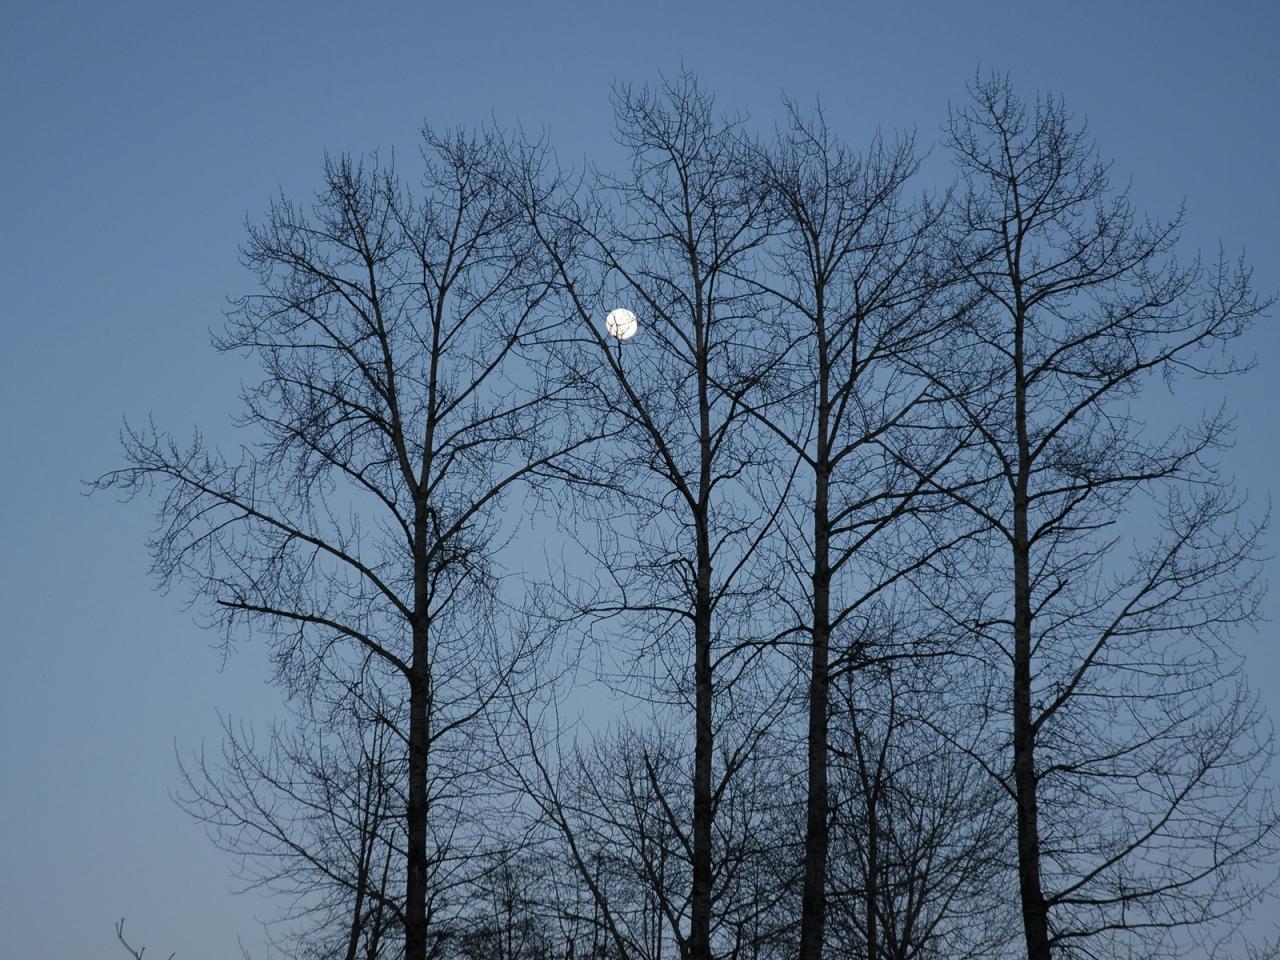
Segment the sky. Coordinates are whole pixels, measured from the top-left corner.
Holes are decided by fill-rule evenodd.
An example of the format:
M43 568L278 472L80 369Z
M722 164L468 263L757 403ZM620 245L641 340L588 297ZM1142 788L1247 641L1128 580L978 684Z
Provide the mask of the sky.
M719 106L772 125L783 93L805 104L820 98L833 127L855 145L881 130L915 130L922 147L934 144L949 101L960 102L976 69L1007 71L1021 92L1056 91L1089 127L1141 208L1166 216L1186 199L1190 241L1209 252L1247 250L1261 291L1280 291L1279 73L1274 57L1280 6L1270 2L802 2L486 3L178 2L7 3L0 32L0 400L4 407L0 508L0 913L4 956L24 960L121 956L111 926L120 916L152 955L201 960L239 956L239 943L262 958L260 919L272 909L257 893L234 894L229 862L169 798L179 781L174 752L218 744L218 715L269 718L278 706L258 649L246 647L225 661L178 596L158 594L148 573L149 506L84 495L83 481L121 463L117 434L123 415L186 432L197 423L222 436L246 368L209 348L228 296L253 289L237 259L246 217L256 220L279 190L303 198L317 185L325 152L381 150L411 161L418 127L495 122L546 132L566 160L611 156L610 83L646 83L688 67L717 94ZM1280 314L1249 336L1259 369L1228 387L1239 439L1224 461L1259 511L1276 492ZM1280 659L1274 622L1246 640L1252 681L1280 716ZM1197 395L1180 411L1190 418L1214 398Z

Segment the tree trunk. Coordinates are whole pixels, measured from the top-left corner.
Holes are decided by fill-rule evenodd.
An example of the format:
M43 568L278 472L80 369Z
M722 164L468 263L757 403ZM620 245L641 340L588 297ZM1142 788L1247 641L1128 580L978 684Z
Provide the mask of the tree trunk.
M688 946L689 960L711 960L710 929L711 922L712 850L712 802L711 791L713 739L712 716L713 693L711 653L710 553L704 518L699 518L699 534L697 580L697 607L695 613L695 747L693 785L691 924Z
M405 960L427 960L427 792L430 678L428 632L428 614L429 594L425 547L427 535L426 510L423 504L418 511L415 526L415 614L412 628L413 656L411 665L409 719L409 775L407 813L405 933Z
M878 819L879 775L877 774L875 786L868 799L867 848L867 866L864 896L866 931L866 952L867 960L878 960L880 952L879 941L880 926L878 905L879 891L879 842Z
M828 509L829 481L826 378L824 369L820 374L820 388L813 525L815 554L812 578L812 624L807 743L808 771L804 860L799 960L821 960L823 949L826 899L825 880L828 852L828 726L830 603L829 513Z
M691 920L688 947L689 960L711 960L712 822L713 695L712 654L712 554L709 524L712 456L706 320L700 295L696 313L698 334L697 358L699 418L699 481L696 514L696 567L694 636L695 648L695 721L691 885Z
M407 872L405 918L405 960L427 960L426 906L427 892L427 750L426 743L428 722L424 679L417 669L411 684L409 736L409 783L407 813L407 841L406 862ZM415 647L418 640L415 627Z
M1025 543L1025 505L1022 511L1023 544L1015 543L1015 632L1013 718L1014 777L1017 803L1017 831L1019 882L1028 960L1048 960L1050 953L1048 942L1047 907L1041 887L1037 797L1037 778L1034 759L1034 733L1031 720L1030 607L1029 560Z
M374 849L376 845L376 817L373 811L373 800L374 778L382 772L375 769L375 762L371 758L365 785L365 810L362 816L360 840L361 846L359 855L355 894L345 960L357 960L359 943L364 926L364 901L370 882L370 874Z
M1012 704L1013 764L1017 811L1017 842L1019 885L1028 960L1050 960L1046 903L1041 886L1037 796L1038 781L1035 766L1035 737L1031 713L1031 688L1032 604L1030 574L1030 548L1028 526L1028 489L1031 467L1029 447L1024 358L1024 313L1020 304L1015 319L1015 412L1018 452L1018 462L1013 504L1014 648Z

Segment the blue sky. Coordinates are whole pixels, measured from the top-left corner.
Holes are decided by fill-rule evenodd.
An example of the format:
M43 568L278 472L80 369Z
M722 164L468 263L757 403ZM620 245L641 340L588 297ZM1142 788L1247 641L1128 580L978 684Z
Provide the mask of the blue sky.
M178 597L156 595L147 574L148 510L82 496L81 481L117 464L120 416L154 417L180 433L197 423L221 433L245 370L207 345L227 296L250 289L236 256L245 217L257 218L277 190L304 197L317 182L324 151L381 149L411 160L420 123L517 122L548 133L566 159L610 156L609 83L649 81L687 66L717 93L720 105L771 124L783 91L805 104L821 97L833 126L856 145L876 129L916 129L922 146L934 142L946 109L978 67L1008 71L1025 94L1051 88L1088 122L1121 181L1131 176L1138 205L1164 215L1187 199L1190 241L1206 250L1247 248L1261 290L1280 290L1279 74L1273 57L1280 16L1275 3L669 3L133 3L7 5L0 30L0 285L0 396L7 411L0 487L0 922L7 956L25 959L114 955L111 924L123 914L154 954L196 960L238 956L237 938L260 955L262 900L231 895L227 862L167 798L178 782L173 750L218 742L216 710L255 718L271 715L277 697L253 648L223 663ZM1249 338L1261 368L1228 388L1240 433L1226 464L1259 506L1275 491L1280 334L1272 318ZM1249 641L1252 679L1280 713L1280 662L1271 625Z

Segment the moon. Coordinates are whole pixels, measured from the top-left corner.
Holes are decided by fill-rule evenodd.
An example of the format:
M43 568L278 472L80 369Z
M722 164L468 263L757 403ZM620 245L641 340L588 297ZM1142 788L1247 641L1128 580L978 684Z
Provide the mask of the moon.
M619 308L611 311L607 316L605 320L606 329L609 335L621 341L627 340L634 336L638 328L636 315L630 310L623 308Z

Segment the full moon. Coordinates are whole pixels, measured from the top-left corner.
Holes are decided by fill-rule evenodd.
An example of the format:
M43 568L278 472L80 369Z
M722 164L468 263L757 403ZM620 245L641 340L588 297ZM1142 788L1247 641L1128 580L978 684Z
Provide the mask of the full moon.
M605 322L607 332L612 336L621 341L627 340L634 336L637 331L637 318L633 312L624 308L619 308L611 311L606 317Z

